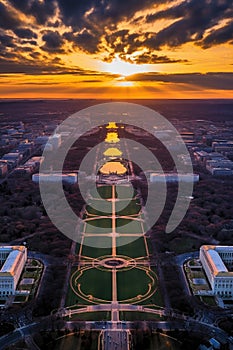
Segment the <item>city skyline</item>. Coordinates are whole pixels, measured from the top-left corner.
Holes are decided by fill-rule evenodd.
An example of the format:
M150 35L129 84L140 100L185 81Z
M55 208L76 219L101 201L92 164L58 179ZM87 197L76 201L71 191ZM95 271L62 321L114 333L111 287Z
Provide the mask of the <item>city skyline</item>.
M112 102L96 105L96 100L25 100L1 101L0 186L1 190L0 311L0 348L5 350L18 347L48 349L110 350L153 349L232 349L232 319L233 252L232 241L233 143L232 101L217 100L195 101L142 101L155 109L164 107L169 121L151 109L138 103ZM80 109L72 117L66 117L73 109ZM143 126L139 122L137 116L143 116ZM65 154L64 162L59 158ZM59 163L63 165L59 172Z
M112 98L116 99L131 98L230 98L232 94L232 9L228 0L173 1L147 0L143 2L133 1L128 2L122 1L86 1L82 2L58 0L29 1L1 0L0 5L0 73L1 77L0 98Z

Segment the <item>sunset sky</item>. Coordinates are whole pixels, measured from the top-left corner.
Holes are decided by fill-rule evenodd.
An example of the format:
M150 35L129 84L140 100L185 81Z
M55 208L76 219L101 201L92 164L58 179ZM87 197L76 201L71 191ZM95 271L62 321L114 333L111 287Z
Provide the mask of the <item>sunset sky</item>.
M0 0L0 98L135 98L232 98L233 86L233 34L233 9L232 0L58 0Z

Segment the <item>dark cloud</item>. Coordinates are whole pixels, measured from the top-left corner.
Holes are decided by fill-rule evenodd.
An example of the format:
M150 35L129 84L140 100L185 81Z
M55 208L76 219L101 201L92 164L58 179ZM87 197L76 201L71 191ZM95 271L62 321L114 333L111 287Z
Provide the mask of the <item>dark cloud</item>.
M54 22L50 21L47 23L48 27L58 28L61 24L62 23L58 20L57 20Z
M105 35L105 39L110 50L111 50L115 53L123 53L130 54L132 53L141 47L142 47L142 43L139 39L139 34L135 33L130 33L129 30L120 30L118 31L113 32L109 35Z
M146 9L157 4L169 2L162 0L143 0L145 1L132 0L128 1L124 0L97 0L58 0L58 4L61 14L62 22L68 26L72 26L73 32L80 32L71 39L82 49L90 53L95 53L102 50L99 49L103 36L106 40L110 40L106 32L106 28L111 31L116 31L119 22L123 20L131 20L136 11ZM116 50L120 50L120 43L119 46Z
M47 31L43 34L42 39L45 43L42 47L43 50L53 53L64 53L63 44L64 44L64 40L62 36L60 35L58 31Z
M24 14L33 16L38 24L44 25L47 21L51 19L51 17L55 15L56 7L56 1L54 0L45 0L41 1L35 0L10 0L10 3L17 9L24 13Z
M31 52L32 48L29 46L24 46L20 48L20 51L23 52Z
M31 39L35 39L37 38L37 34L32 31L31 29L25 28L18 28L14 30L14 33L20 38Z
M223 27L211 32L211 33L204 38L200 44L203 48L208 48L212 46L228 42L232 44L233 44L233 22L230 23Z
M84 82L87 83L100 83L104 81L99 79L94 80L96 79L89 79L85 80L79 82L82 83Z
M8 35L0 35L0 42L3 46L4 48L4 46L7 47L14 47L14 38L12 36Z
M2 70L12 68L14 71L33 72L33 64L35 64L35 73L40 72L44 74L42 66L52 72L52 65L55 72L65 71L61 61L54 61L53 57L58 54L69 54L71 49L75 52L77 48L97 56L101 52L101 59L111 62L116 56L131 63L140 64L187 63L185 59L177 59L158 53L164 46L175 48L189 42L194 43L205 49L223 43L233 43L232 33L233 25L230 21L233 16L232 2L228 0L182 0L178 2L174 0L47 0L40 1L36 0L12 0L6 1L0 0L0 57L10 59L9 65L4 61ZM172 23L156 33L153 29L153 23L161 19L171 19ZM201 79L207 83L213 84L212 79L216 79L207 75ZM42 45L38 48L37 35L39 31L43 41ZM26 61L21 53L24 51L29 53L30 60ZM27 17L32 26L22 22L23 15ZM144 15L143 10L151 12L148 16ZM192 77L198 84L198 77ZM65 25L67 32L62 35ZM159 3L164 5L160 11ZM59 33L60 25L64 26ZM122 20L127 23L125 28ZM143 30L143 23L147 29ZM176 79L183 79L180 75ZM39 64L40 59L44 64ZM151 25L151 31L147 30Z
M138 64L155 64L174 63L185 63L189 62L187 60L177 59L172 59L166 56L159 56L153 53L145 53L135 57L132 59L131 57L127 58L125 54L121 54L119 57L123 60L127 61L131 63Z
M63 65L61 59L56 57L52 60L41 56L40 52L35 52L30 54L31 60L21 56L17 62L14 58L15 56L10 54L5 57L0 55L0 74L9 74L13 73L17 74L34 75L75 75L85 77L92 79L96 76L98 80L106 78L115 78L119 76L115 74L96 72L98 71L86 70L78 67L72 68L67 67ZM29 50L25 47L26 51ZM94 81L97 82L97 80Z
M16 27L20 26L21 22L21 20L17 17L15 13L11 12L4 3L0 2L0 27L4 29L13 29Z
M38 52L36 51L34 51L30 53L30 56L34 59L40 59L38 58L42 55Z
M188 1L184 1L180 4L159 12L147 16L147 22L153 22L159 19L173 19L177 21L157 33L150 33L144 43L148 47L156 49L160 49L162 45L167 45L173 47L179 46L187 42L202 42L206 30L211 28L219 23L224 18L231 18L233 15L233 10L231 1L225 0L203 0L201 1L192 0ZM225 41L221 42L229 41L229 37L225 36ZM215 31L213 29L213 36Z
M156 4L165 3L170 1L158 0L142 0L144 1L132 0L128 1L124 0L96 0L57 0L62 17L63 22L68 25L70 25L77 29L87 28L95 26L103 26L103 24L110 24L111 23L114 28L118 22L124 19L131 19L134 15L136 11L146 9Z
M97 38L96 37L96 33L93 33L87 30L84 30L82 33L75 36L73 36L73 41L77 46L85 51L90 53L92 54L97 52L98 50L98 46L99 42Z
M8 51L4 50L4 46L0 44L0 58L2 57L3 59L7 61L8 59L13 60L15 59L15 53L11 51Z
M61 68L57 68L52 66L46 66L46 64L41 64L37 61L33 60L32 61L24 59L23 57L20 57L20 60L18 61L11 59L7 59L7 57L1 57L0 60L0 73L9 74L9 73L26 74L40 75L41 74L47 74L51 73L52 74L57 71L61 70Z
M84 21L84 16L85 12L91 9L94 5L94 1L86 0L78 0L80 1L72 0L58 0L58 3L61 14L62 21L67 25L71 25L73 27L78 28L81 30L83 27Z
M72 0L58 0L62 20L67 25L71 25L74 31L79 32L69 39L77 44L80 48L90 53L95 53L103 50L101 43L101 38L105 40L107 44L105 48L106 52L105 60L109 61L114 57L113 52L130 54L143 47L146 47L151 50L159 50L165 45L172 47L176 47L188 42L194 42L206 47L214 42L210 40L210 43L205 43L204 39L206 31L218 24L223 18L231 18L233 15L233 9L229 0L185 0L178 4L177 3L164 10L155 12L145 17L146 23L152 23L160 19L174 19L173 23L158 32L144 32L143 37L141 32L131 32L127 29L117 30L119 22L123 20L131 21L131 23L143 23L143 16L135 17L135 13L140 10L156 7L160 2L164 4L168 1L164 1L147 0L143 1L133 0L128 1L122 0L103 1L85 0L80 1ZM224 31L215 34L220 36L219 43L229 41L230 28L226 27ZM171 5L173 1L169 1Z
M33 40L21 40L20 43L23 44L29 44L35 46L37 45L37 41Z
M106 53L105 61L110 62L114 59L116 53L123 60L131 63L140 64L175 63L181 62L184 63L188 62L187 60L177 59L172 59L166 56L162 55L157 55L153 50L153 45L149 43L151 39L144 40L143 36L135 33L131 34L128 30L121 30L113 33L105 38L108 46L111 52ZM131 54L138 50L145 48L146 45L150 48L146 52L135 56L135 55L132 56ZM147 44L144 43L147 42Z
M160 82L182 84L187 84L197 86L204 88L223 90L233 90L233 73L229 72L209 73L204 74L198 73L173 74L165 74L155 73L141 73L132 75L125 78L128 81L141 81Z

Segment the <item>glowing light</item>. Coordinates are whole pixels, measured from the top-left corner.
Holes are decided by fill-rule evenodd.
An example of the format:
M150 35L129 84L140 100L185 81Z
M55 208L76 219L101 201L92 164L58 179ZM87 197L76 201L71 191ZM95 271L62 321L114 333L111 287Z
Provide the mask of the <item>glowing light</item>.
M148 68L143 65L132 64L121 60L119 57L117 57L110 63L103 63L102 65L102 69L107 72L114 74L118 74L122 76L126 76L138 73L148 72Z
M119 157L123 154L122 153L119 149L115 148L108 148L104 153L105 156L112 157Z
M117 129L118 128L115 122L109 122L109 123L106 127L106 129Z
M127 172L127 168L120 162L107 162L100 168L100 172L104 175L116 174L121 175L125 174Z
M110 143L116 143L120 141L119 136L118 138L118 133L116 132L108 132L106 137L105 142Z
M130 87L135 86L134 82L130 81L119 81L115 84L118 86L126 87Z

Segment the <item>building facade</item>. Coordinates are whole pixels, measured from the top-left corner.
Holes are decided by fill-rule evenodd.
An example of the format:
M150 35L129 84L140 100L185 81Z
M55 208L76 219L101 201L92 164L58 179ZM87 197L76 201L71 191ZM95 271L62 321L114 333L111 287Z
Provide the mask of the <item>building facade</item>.
M27 248L23 246L0 246L0 265L1 269L0 270L0 298L4 299L12 295L15 295L16 288L27 259Z
M181 182L198 182L199 180L199 174L187 173L182 174L172 173L151 173L150 176L150 182Z
M37 173L32 175L32 181L36 183L43 182L48 182L55 183L60 181L65 182L71 184L76 184L78 180L77 173L70 173L66 174L58 173L52 173L52 172L47 174L43 173Z
M200 247L200 260L202 264L212 290L215 295L223 297L233 298L233 246L223 246L205 245Z

